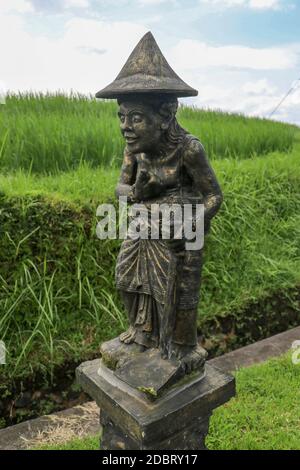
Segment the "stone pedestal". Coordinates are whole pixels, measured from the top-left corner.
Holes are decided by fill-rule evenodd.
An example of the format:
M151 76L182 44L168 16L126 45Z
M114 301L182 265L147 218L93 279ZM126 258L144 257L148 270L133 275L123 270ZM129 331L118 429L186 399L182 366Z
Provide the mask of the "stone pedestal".
M209 427L209 420L213 410L226 402L235 395L235 379L206 364L204 373L195 373L186 377L171 387L160 397L156 399L152 399L139 390L132 387L118 377L99 360L83 363L76 371L79 384L97 403L100 408L100 421L103 431L101 446L101 450L205 450L205 440Z

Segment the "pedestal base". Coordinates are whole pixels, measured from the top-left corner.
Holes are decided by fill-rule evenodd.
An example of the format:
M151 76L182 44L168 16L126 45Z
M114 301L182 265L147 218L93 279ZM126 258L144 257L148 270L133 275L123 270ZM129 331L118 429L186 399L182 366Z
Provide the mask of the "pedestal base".
M213 410L226 402L235 395L235 379L206 364L205 369L205 375L193 374L172 387L160 398L154 401L148 400L144 393L131 387L117 377L113 371L104 366L101 360L96 360L91 362L84 363L76 370L78 382L83 388L97 403L101 411L100 423L103 429L101 444L101 449L106 450L201 450L205 449L205 438L208 432L210 416Z
M163 441L156 441L147 444L141 441L134 440L133 438L123 432L121 428L112 423L112 422L105 412L101 412L100 421L103 431L101 442L101 450L206 450L205 443L205 439L208 432L210 414L207 418L200 419L195 423L187 428L176 433Z

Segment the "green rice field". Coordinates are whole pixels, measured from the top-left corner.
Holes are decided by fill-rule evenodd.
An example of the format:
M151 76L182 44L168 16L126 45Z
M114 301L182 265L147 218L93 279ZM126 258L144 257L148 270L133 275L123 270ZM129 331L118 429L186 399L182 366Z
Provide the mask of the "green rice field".
M26 95L11 95L7 97L5 106L0 106L0 168L4 171L23 169L27 172L42 173L54 173L75 169L83 162L89 162L93 167L101 165L106 167L119 165L121 161L123 144L116 117L117 105L113 102L98 101L90 97L75 95L69 98L59 94L51 95L28 94ZM181 106L178 114L180 123L201 140L211 158L223 159L228 157L242 159L264 154L274 151L290 151L293 145L295 128L284 124L212 111L203 111Z

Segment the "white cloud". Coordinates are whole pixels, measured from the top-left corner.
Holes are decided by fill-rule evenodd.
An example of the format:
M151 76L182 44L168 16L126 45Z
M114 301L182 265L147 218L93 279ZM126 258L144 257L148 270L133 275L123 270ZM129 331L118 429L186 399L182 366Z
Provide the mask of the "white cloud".
M204 4L208 4L211 6L217 6L221 8L225 8L242 7L248 8L256 10L280 10L292 8L294 4L288 4L282 0L199 0L200 3Z
M184 68L182 63L177 63L173 56L171 64L179 75L189 84L199 91L199 95L194 98L190 98L182 100L188 105L193 104L202 108L217 109L229 112L240 113L251 116L257 116L263 118L268 118L271 113L282 99L291 85L291 78L297 74L297 69L276 72L250 69L242 69L222 66L216 67L206 66L202 68L196 67ZM297 83L298 89L294 83L295 90L280 107L278 111L271 117L273 119L300 124L299 110L300 108L300 81ZM295 53L300 52L300 44L286 47L292 49ZM193 55L193 52L186 50L186 55Z
M229 8L239 6L244 6L247 2L247 0L199 0L200 3L208 4L212 5L216 5L225 8Z
M67 9L72 8L87 8L91 5L90 4L89 0L65 0L64 3L63 7Z
M148 6L157 5L170 2L172 2L175 0L138 0L138 4L140 4L142 6Z
M0 3L0 13L16 12L21 14L26 13L33 12L34 10L33 6L29 0L1 0Z
M250 8L261 10L271 9L272 10L278 10L283 8L283 5L281 1L279 0L250 0L248 4Z
M220 109L227 112L242 113L251 116L256 116L267 119L282 99L287 90L284 88L279 88L276 84L265 77L258 80L249 81L245 80L245 74L240 74L237 72L233 80L231 72L228 77L225 72L222 77L206 70L204 75L200 75L193 71L190 76L185 77L195 88L199 90L199 96L193 99L193 104L202 108L215 109ZM298 88L295 92L288 97L272 117L274 119L290 122L299 123L300 89ZM186 99L185 102L190 104L190 99Z
M247 82L243 85L242 89L246 94L251 95L261 95L270 96L277 92L277 87L272 84L266 79L262 79L255 81Z
M4 82L0 80L0 105L3 104L5 104L5 97L7 90L6 86Z
M50 38L40 35L32 35L27 31L25 21L19 16L7 15L0 18L0 43L10 45L1 51L1 74L0 79L5 82L9 90L68 90L72 89L85 93L95 93L115 78L129 54L140 39L147 31L146 27L138 24L126 22L107 22L78 18L74 17L66 23L63 34L58 38Z
M282 70L295 67L298 63L299 58L298 54L287 47L281 48L254 48L236 45L215 47L199 41L183 39L179 42L172 52L173 62L184 69L199 69L205 67L218 67L246 69L265 70Z
M300 44L292 44L277 48L257 49L239 46L228 46L214 47L196 41L182 40L173 48L170 61L172 65L183 79L199 91L199 96L192 101L196 106L233 112L243 113L250 116L269 117L286 92L294 75L296 77L300 54ZM291 94L272 117L275 119L299 124L300 89ZM283 77L287 77L285 85Z

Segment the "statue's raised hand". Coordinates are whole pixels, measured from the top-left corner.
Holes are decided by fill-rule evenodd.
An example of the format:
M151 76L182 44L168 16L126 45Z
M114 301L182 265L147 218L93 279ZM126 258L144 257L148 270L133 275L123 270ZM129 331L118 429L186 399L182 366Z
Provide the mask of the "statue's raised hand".
M137 200L142 201L153 198L158 195L162 191L163 187L161 181L158 176L144 169L140 171L140 172L137 180L135 184L135 196Z

